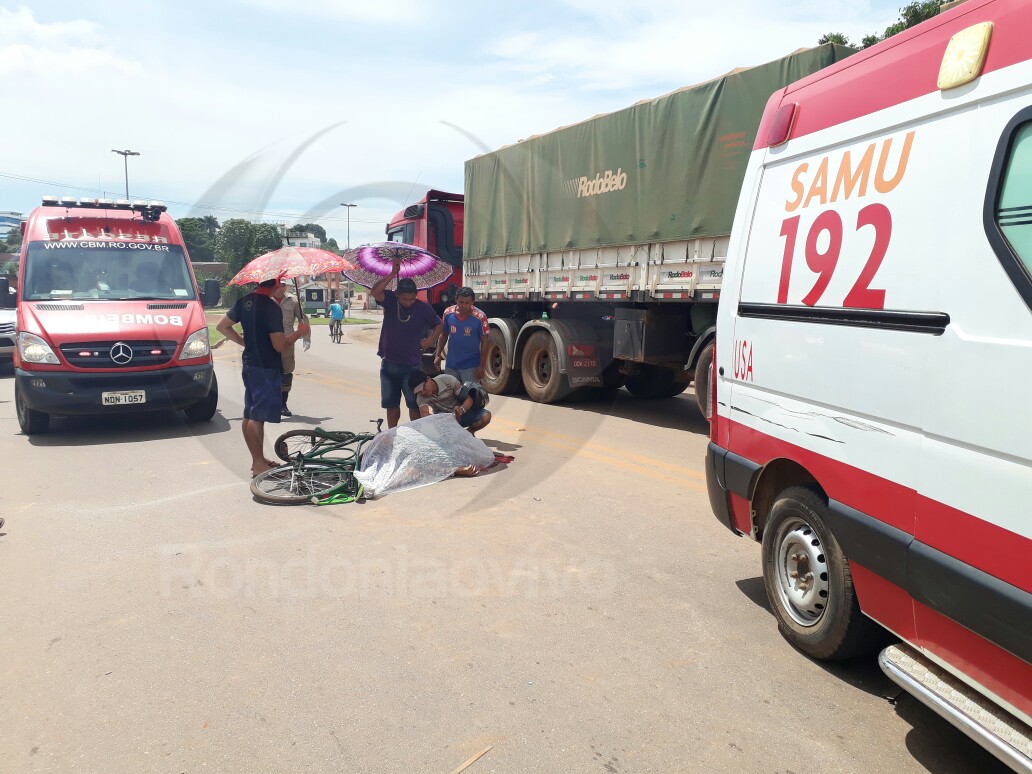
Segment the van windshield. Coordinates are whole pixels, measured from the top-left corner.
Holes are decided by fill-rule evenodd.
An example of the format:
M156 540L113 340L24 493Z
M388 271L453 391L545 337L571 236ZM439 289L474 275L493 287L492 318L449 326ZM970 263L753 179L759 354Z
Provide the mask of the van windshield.
M181 246L124 242L107 244L68 242L34 242L28 246L24 266L24 299L29 301L63 299L92 300L192 300L196 298L195 287Z

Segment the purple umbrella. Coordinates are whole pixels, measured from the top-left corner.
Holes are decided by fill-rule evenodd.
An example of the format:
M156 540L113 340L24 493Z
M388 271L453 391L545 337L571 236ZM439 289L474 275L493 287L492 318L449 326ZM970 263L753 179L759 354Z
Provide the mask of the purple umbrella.
M371 287L384 277L392 272L394 261L400 261L399 277L413 279L419 289L428 289L447 281L452 275L452 267L422 248L398 242L387 242L364 245L344 253L344 257L357 267L343 272L347 278L365 287ZM387 287L396 290L396 280L392 280Z

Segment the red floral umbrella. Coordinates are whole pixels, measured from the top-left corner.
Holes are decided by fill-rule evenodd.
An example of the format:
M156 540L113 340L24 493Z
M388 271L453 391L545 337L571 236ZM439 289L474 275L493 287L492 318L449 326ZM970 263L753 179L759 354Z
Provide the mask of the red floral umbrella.
M346 259L332 252L316 248L295 247L289 246L256 257L246 265L227 284L244 285L250 283L258 283L271 279L292 279L304 276L314 276L326 273L335 273L355 268L353 264Z

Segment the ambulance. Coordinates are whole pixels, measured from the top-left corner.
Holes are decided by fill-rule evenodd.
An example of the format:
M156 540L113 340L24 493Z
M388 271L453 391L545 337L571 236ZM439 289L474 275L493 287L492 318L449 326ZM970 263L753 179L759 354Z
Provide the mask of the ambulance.
M189 421L209 421L216 413L218 394L203 306L217 305L220 292L218 281L208 280L203 294L199 291L182 236L162 202L45 197L25 222L20 264L14 361L16 415L25 435L46 432L52 415L111 414L162 409L183 410Z
M1018 771L1032 771L1032 142L1032 4L1028 0L972 0L776 92L769 100L750 159L730 241L718 314L716 354L711 376L711 434L707 457L708 490L714 513L732 532L760 541L766 593L783 636L802 652L819 659L842 659L881 649L880 665L891 678Z

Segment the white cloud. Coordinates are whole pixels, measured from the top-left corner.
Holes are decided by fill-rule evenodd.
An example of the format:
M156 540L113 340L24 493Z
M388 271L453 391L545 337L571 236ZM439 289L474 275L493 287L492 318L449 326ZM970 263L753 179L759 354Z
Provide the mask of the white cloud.
M247 4L266 9L291 14L300 14L329 19L385 24L411 25L423 21L428 11L428 3L416 0L260 0L242 0Z
M97 25L87 20L75 20L46 23L37 21L30 10L23 7L13 11L0 7L0 76L22 79L26 76L51 74L50 76L111 70L128 74L141 72L137 64L114 53L106 43Z
M508 63L516 71L535 75L548 74L561 81L591 89L620 90L648 84L687 85L711 78L738 67L755 65L787 55L799 47L812 46L827 31L841 31L858 40L864 34L885 25L886 13L872 11L867 4L808 2L786 11L782 5L754 0L729 4L656 0L647 6L631 6L613 1L567 0L566 5L582 18L582 24L557 26L506 35L485 45L484 52Z

